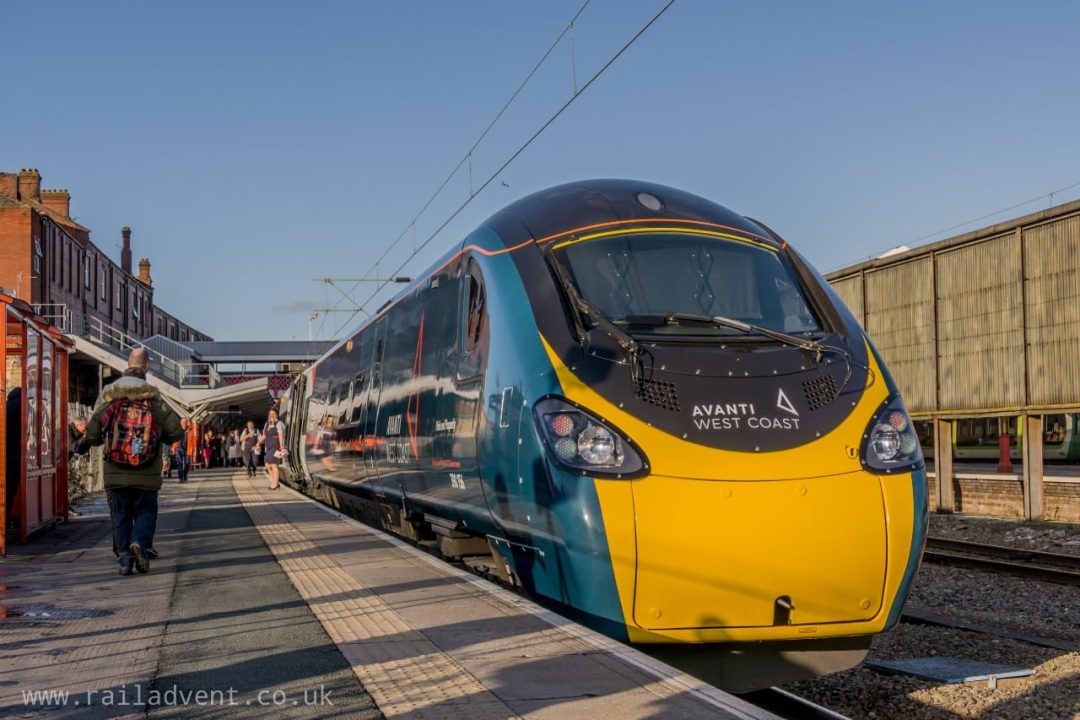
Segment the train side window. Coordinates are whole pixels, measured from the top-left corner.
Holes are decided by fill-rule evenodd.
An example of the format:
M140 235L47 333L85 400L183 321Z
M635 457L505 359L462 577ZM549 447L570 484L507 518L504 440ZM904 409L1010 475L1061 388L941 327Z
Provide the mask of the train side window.
M384 339L380 337L376 343L371 371L372 385L373 388L378 388L381 381L381 365L383 357L384 343Z
M481 338L486 320L486 300L484 286L478 270L474 265L469 269L467 285L467 296L465 306L465 322L464 351L469 354L475 349Z

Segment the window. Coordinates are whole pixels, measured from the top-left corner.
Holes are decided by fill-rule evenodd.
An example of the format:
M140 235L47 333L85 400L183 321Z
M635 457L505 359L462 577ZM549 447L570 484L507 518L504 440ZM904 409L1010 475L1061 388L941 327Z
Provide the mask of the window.
M107 278L105 266L99 266L99 295L101 300L105 302L108 298L107 287Z
M470 270L467 281L468 293L466 306L465 341L465 352L471 352L479 342L483 331L486 317L486 302L483 284L478 271L475 267Z
M83 254L83 271L85 288L89 289L92 287L91 272L91 257L87 254Z
M460 288L459 332L462 356L459 362L458 375L459 380L478 378L482 375L486 364L485 351L485 338L487 334L486 294L483 279L477 264L471 261Z
M33 271L40 275L42 268L43 249L40 239L35 237L33 242L34 246Z
M133 291L132 296L132 301L131 305L132 317L138 319L140 316L140 303L141 299L138 294Z
M728 335L733 331L700 323L667 324L653 320L672 314L727 317L790 333L818 332L821 328L806 300L793 269L781 253L746 241L722 239L692 232L671 231L629 234L568 243L560 255L567 262L580 295L610 320L649 333L711 335Z

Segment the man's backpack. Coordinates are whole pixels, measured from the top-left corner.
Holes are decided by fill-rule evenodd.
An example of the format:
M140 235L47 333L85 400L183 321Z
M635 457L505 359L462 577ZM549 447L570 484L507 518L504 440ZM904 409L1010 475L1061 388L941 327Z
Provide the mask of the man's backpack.
M141 468L155 461L160 442L159 437L160 433L153 415L151 400L135 400L120 398L111 402L104 412L102 418L102 426L105 430L105 456L115 466L127 468Z

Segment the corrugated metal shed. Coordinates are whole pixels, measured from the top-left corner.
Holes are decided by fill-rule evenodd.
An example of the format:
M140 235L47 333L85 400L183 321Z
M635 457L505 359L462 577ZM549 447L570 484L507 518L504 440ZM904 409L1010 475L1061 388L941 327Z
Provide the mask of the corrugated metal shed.
M1080 200L898 254L863 262L828 274L827 279L863 325L883 357L913 414L947 416L1004 414L1053 409L1080 409Z
M902 396L913 413L933 409L935 390L933 292L932 264L930 258L920 258L868 272L865 277L865 321L864 326L897 382Z
M1024 264L1027 277L1024 286L1028 349L1027 359L1031 382L1031 403L1038 405L1054 405L1071 403L1077 400L1076 386L1080 383L1080 216L1072 216L1024 229Z

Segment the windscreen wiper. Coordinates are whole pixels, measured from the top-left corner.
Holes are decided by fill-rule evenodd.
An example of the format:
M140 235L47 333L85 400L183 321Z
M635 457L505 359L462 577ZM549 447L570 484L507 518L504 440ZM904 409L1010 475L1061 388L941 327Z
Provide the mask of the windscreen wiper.
M619 348L626 354L632 368L635 367L642 350L641 345L630 335L606 318L598 309L581 297L573 283L566 277L559 262L549 251L545 256L559 283L567 295L574 310L589 319L594 327L598 327L603 330L614 339ZM583 333L579 338L580 342L585 343Z
M830 352L838 352L846 354L844 350L809 339L799 337L781 331L719 315L715 316L691 313L674 312L661 315L651 315L629 316L618 320L630 323L661 325L680 325L682 321L696 322L736 330L748 334L764 336L815 353L816 361L820 363L824 354Z

